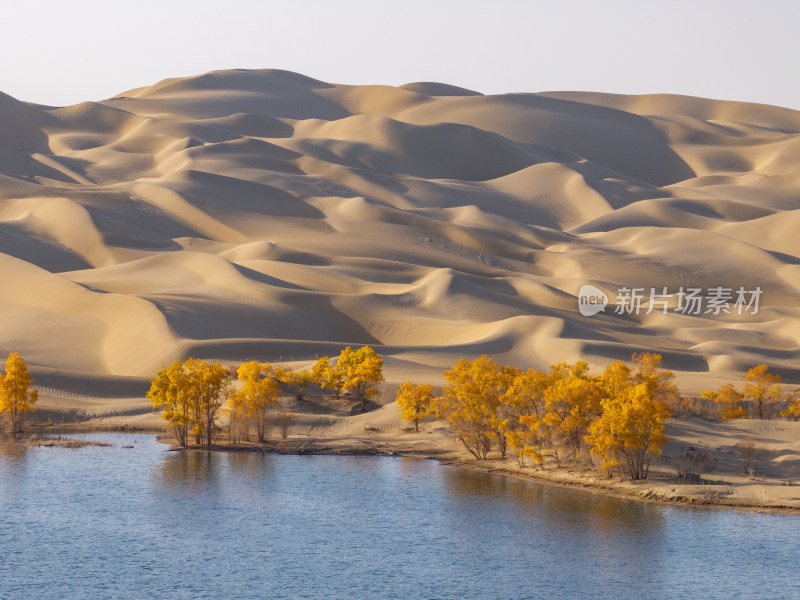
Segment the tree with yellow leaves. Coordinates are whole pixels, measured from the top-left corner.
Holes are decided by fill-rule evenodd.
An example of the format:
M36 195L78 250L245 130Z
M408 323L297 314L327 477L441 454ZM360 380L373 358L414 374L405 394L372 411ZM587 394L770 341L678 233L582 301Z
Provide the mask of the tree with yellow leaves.
M301 401L305 399L305 395L307 388L311 385L313 378L311 374L305 371L293 371L284 369L277 366L274 370L274 376L277 381L284 385L291 394L296 400Z
M171 424L177 441L180 446L186 447L188 443L188 432L192 419L192 392L188 374L183 367L182 361L175 361L172 365L159 371L152 381L147 396L155 409L163 409L162 418Z
M231 409L245 416L248 422L252 422L255 426L257 438L260 443L265 443L268 426L268 413L271 408L278 405L278 398L280 391L280 387L273 376L274 372L272 365L255 361L243 363L237 370L237 379L242 382L241 388L231 397Z
M15 433L20 433L23 429L24 416L26 412L34 411L38 396L37 390L32 389L33 383L32 379L28 372L27 365L17 352L11 352L7 358L5 366L5 374L0 380L0 412L8 412L10 429Z
M223 409L224 413L228 418L228 439L229 443L236 443L240 440L249 440L252 420L248 413L248 408L245 399L238 392L231 395ZM269 431L269 427L265 427L265 435Z
M407 421L413 421L415 432L419 432L419 420L425 417L432 411L431 404L433 397L433 387L429 384L425 384L415 385L411 382L406 382L399 388L396 399L401 418Z
M795 421L800 420L800 390L797 389L787 395L786 399L788 402L787 408L781 412L781 416Z
M668 403L679 397L670 371L663 369L661 355L642 353L632 355L632 367L617 360L607 367L601 376L590 376L587 362L558 363L546 374L530 368L526 373L512 367L501 365L485 355L473 360L461 358L455 366L444 373L447 382L441 397L434 399L433 406L436 416L450 425L466 449L479 460L485 459L496 440L502 457L506 457L505 444L515 451L517 461L522 467L529 456L540 466L549 452L560 466L559 445L569 446L576 460L580 460L586 442L591 446L590 451L603 457L606 468L621 463L633 479L646 478L652 454L660 454L665 443L664 422L672 415ZM409 383L403 391L414 389Z
M718 405L720 413L719 414L723 420L742 419L748 419L749 415L741 405L743 395L736 390L733 384L730 383L723 385L718 392L707 390L702 393L701 397L706 400L711 400Z
M506 433L508 421L500 411L501 399L507 391L512 378L517 372L497 363L486 355L473 360L460 359L456 365L444 374L448 385L444 387L442 397L437 399L434 406L437 417L444 420L451 425L467 450L477 458L481 460L485 459L491 448L492 440L496 440L502 457L506 457L507 441Z
M642 382L629 385L616 394L604 397L601 402L602 412L599 418L589 426L586 439L593 447L592 451L604 458L603 467L608 468L621 464L626 468L632 480L646 479L648 474L650 461L653 454L661 454L667 439L664 433L664 422L672 415L666 403L656 399L648 383Z
M765 407L770 414L774 403L780 402L783 398L780 386L778 384L782 381L780 375L768 373L768 367L765 363L749 369L745 379L743 391L743 396L756 404L758 419L765 419Z
M599 379L588 376L588 364L584 361L579 361L573 365L559 363L552 368L550 382L544 394L546 412L542 420L544 424L551 428L551 432L557 431L566 442L567 447L571 448L575 461L580 460L584 441L589 425L600 413L603 388Z
M633 366L631 372L634 383L646 383L653 400L661 402L671 408L679 406L680 400L680 395L677 388L673 383L674 375L672 371L663 368L661 355L648 352L632 354L631 359Z
M524 466L526 457L532 458L535 464L541 465L544 460L544 448L547 442L544 433L543 415L546 413L544 395L550 384L550 375L533 369L511 375L508 387L501 399L503 413L509 417L505 433L510 448L514 451L519 465Z
M211 363L189 358L184 365L191 391L190 396L194 417L192 432L198 445L212 446L212 444L217 415L229 396L231 389L231 374L227 369L218 363Z
M486 458L491 448L491 432L488 424L489 418L487 407L474 395L457 392L448 386L441 397L437 398L434 404L434 408L436 416L450 425L466 449L477 459L482 460Z
M228 370L218 363L208 363L190 358L184 363L177 361L169 367L159 371L153 381L147 395L155 408L163 408L163 418L171 423L179 445L186 447L189 433L193 434L198 445L211 445L218 412L229 395L231 375Z
M383 361L370 346L366 346L356 349L347 346L341 353L336 364L336 369L345 374L343 387L352 393L361 403L361 411L366 411L366 401L379 393L377 385L384 380L382 372Z
M607 367L599 380L602 388L599 417L589 425L585 440L593 446L592 452L603 457L603 465L606 469L616 465L622 465L632 479L643 479L647 477L651 456L660 453L667 440L664 434L664 422L672 415L668 404L679 397L677 390L672 383L673 373L662 368L662 356L650 353L632 354L632 368L617 360Z
M330 357L324 356L318 359L311 371L311 378L312 382L318 385L323 389L333 390L336 400L339 400L343 391L347 375L344 371L331 364Z

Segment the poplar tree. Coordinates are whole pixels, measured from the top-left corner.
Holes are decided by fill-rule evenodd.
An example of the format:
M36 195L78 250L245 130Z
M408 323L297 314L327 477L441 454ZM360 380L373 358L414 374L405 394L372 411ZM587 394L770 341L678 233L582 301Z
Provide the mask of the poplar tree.
M25 412L35 411L35 404L38 400L38 392L33 387L33 382L27 368L27 364L17 352L11 352L8 357L5 366L5 374L0 381L0 411L8 414L10 429L16 434L23 430Z

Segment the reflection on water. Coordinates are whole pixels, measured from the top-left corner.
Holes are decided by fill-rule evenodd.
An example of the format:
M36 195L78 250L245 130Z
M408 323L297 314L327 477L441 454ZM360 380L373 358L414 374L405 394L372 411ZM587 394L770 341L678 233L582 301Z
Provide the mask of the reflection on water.
M217 486L220 470L222 465L213 452L170 452L165 454L160 466L160 472L157 481L167 487L173 487L183 491L200 493L213 491Z
M0 439L0 460L7 464L12 465L19 463L24 463L25 459L27 456L29 446Z
M279 456L252 453L172 452L149 436L96 434L93 438L112 442L113 448L0 448L0 502L5 512L0 524L0 597L241 598L633 598L800 598L793 567L800 520L790 516L679 508L632 502L529 482L521 479L441 466L431 461L381 457Z

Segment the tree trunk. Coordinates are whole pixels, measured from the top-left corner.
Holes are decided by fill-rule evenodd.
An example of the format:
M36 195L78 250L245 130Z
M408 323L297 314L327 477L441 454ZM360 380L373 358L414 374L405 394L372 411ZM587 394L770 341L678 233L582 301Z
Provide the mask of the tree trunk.
M366 393L364 389L359 389L359 393L361 400L361 413L365 412Z
M176 439L180 447L186 447L186 433L185 426L175 423L173 426Z

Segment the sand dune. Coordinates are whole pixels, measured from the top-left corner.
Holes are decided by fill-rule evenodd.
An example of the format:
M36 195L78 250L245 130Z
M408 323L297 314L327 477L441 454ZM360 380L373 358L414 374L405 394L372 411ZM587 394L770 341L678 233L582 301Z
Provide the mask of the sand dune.
M124 398L166 362L192 354L219 359L308 360L350 344L374 344L388 358L389 379L438 377L438 370L462 354L488 353L519 366L545 367L556 361L587 358L597 366L639 350L659 351L690 388L697 389L765 361L796 382L800 360L800 252L794 226L800 206L800 113L776 107L664 95L634 97L574 92L489 96L439 83L414 83L399 87L333 85L286 71L223 71L169 80L103 101L61 108L35 106L0 93L0 299L0 355L18 349L45 380L58 370L63 385L97 386L106 396L117 380ZM615 314L612 309L588 318L578 312L577 291L588 282L613 295L620 288L761 287L759 314L646 314Z

